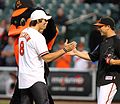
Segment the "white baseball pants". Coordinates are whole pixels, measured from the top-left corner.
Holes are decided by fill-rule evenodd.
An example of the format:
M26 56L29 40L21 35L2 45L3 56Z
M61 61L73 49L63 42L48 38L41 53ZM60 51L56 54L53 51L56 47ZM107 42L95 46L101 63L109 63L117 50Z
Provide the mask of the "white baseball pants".
M111 83L106 85L100 86L98 96L98 103L96 104L111 104L112 101L117 91L117 88L115 83Z

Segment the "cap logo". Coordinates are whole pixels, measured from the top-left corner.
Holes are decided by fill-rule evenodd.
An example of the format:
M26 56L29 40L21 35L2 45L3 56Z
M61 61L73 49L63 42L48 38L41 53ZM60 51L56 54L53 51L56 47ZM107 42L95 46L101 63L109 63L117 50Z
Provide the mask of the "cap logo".
M96 23L100 23L101 21L101 19L96 21L98 22Z
M20 0L17 0L16 3L16 7L19 8L22 4Z

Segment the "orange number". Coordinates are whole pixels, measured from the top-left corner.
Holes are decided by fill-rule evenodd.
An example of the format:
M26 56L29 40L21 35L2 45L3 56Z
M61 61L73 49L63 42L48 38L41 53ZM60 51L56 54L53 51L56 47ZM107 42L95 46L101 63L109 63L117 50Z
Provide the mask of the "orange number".
M24 42L22 40L20 43L20 55L23 56L24 54Z

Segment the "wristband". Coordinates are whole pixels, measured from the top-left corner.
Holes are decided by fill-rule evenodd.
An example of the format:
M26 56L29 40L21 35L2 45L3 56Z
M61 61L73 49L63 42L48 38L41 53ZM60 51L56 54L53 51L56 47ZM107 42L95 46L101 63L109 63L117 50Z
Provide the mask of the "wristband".
M63 49L65 52L66 54L68 52L64 47Z

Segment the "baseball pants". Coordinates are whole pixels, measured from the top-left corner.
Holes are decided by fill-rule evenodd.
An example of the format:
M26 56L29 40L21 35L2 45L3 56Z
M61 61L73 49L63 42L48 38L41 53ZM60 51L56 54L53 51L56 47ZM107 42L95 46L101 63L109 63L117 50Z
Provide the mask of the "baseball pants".
M111 104L112 101L117 91L117 88L115 83L111 83L106 85L100 86L99 90L98 99L98 104Z

